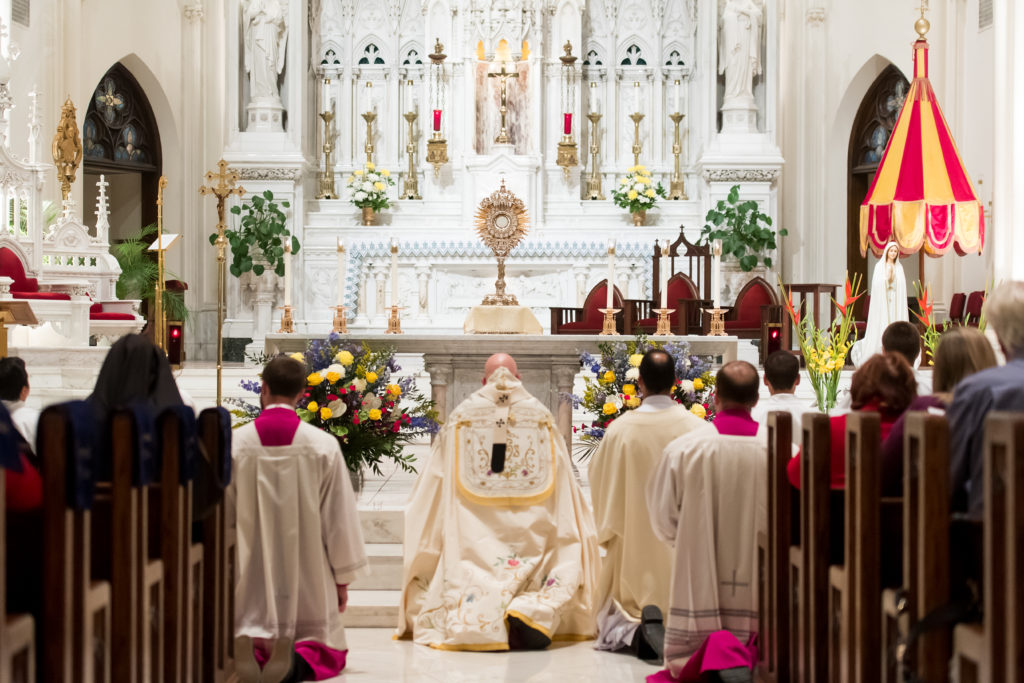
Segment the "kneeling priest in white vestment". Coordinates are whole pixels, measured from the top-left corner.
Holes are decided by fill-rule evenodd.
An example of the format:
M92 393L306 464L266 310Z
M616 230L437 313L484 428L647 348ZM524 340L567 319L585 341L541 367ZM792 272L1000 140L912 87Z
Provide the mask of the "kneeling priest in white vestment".
M672 575L672 550L655 536L646 507L646 483L659 464L664 447L677 437L708 425L672 398L676 379L674 358L665 351L654 349L639 357L637 384L643 399L640 406L623 414L609 426L589 464L589 479L599 542L606 551L601 567L597 601L598 649L615 650L627 648L643 660L661 660L664 636L663 615L667 613Z
M262 371L261 412L255 421L238 429L233 436L233 481L228 495L234 498L237 520L237 581L235 599L236 660L242 683L314 680L336 677L346 665L347 649L341 615L347 604L347 585L369 571L352 485L337 438L300 420L294 408L306 387L305 365L291 358L281 356L272 359Z
M767 438L764 428L751 437L720 432L711 426L680 437L667 446L660 464L647 484L648 508L655 535L674 547L674 564L669 613L666 621L665 660L672 677L677 678L684 664L710 634L725 629L745 645L756 631L758 622L756 582L757 533L767 528L766 480ZM757 402L759 378L756 369L741 360L726 364L716 376L715 408L718 415L749 411Z
M488 360L484 385L452 411L432 447L430 459L419 476L405 514L403 593L396 637L411 637L419 644L450 650L496 650L544 648L553 640L591 638L594 631L594 591L597 581L598 552L592 515L572 471L565 443L549 410L522 387L513 358L500 353Z

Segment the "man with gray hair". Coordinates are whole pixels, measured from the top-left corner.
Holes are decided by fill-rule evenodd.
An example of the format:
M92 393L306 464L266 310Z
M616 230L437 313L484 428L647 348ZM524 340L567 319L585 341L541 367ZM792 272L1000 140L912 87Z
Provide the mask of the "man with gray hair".
M984 421L990 411L999 410L1024 411L1024 281L1008 281L997 286L988 297L985 308L988 323L994 332L1007 360L1005 367L992 367L969 376L955 386L953 402L948 412L951 435L951 459L952 505L954 511L968 511L973 516L980 516L984 509L983 490L983 467Z

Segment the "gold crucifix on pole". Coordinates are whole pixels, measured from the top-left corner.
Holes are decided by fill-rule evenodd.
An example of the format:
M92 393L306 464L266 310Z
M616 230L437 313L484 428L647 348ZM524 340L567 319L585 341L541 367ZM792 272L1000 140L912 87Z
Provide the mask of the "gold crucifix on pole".
M508 135L506 122L507 112L507 79L512 78L518 78L519 74L516 72L508 72L506 69L506 63L502 62L500 72L490 72L486 75L490 78L498 78L500 81L500 102L501 126L499 134L495 139L495 143L502 144L509 144L510 140Z
M217 247L218 275L218 285L217 308L218 315L217 330L217 349L216 353L217 385L216 400L219 407L222 401L222 369L223 341L222 330L224 318L226 283L226 250L227 244L225 214L225 202L230 195L242 196L245 192L244 188L235 185L239 179L237 171L229 170L227 162L222 159L218 163L218 173L208 172L205 177L207 184L199 187L200 195L214 195L217 200L217 237L213 244Z

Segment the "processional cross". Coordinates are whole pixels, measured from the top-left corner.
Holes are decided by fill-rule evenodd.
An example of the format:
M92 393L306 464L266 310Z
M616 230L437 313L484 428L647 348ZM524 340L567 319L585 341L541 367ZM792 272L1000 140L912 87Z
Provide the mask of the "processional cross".
M490 72L486 75L490 78L498 78L500 81L500 102L501 126L499 134L495 139L495 143L502 144L508 144L510 141L507 131L506 121L507 109L507 79L512 78L518 78L518 72L513 73L506 71L506 65L503 61L500 72Z
M217 236L213 243L217 248L218 274L218 288L217 309L218 313L217 336L217 387L216 398L219 407L222 401L222 330L224 317L226 282L226 249L227 245L225 215L225 201L232 195L242 196L245 192L244 188L235 185L239 179L237 171L229 170L227 161L221 159L218 163L218 173L207 172L205 177L207 184L199 187L200 195L214 195L217 200Z

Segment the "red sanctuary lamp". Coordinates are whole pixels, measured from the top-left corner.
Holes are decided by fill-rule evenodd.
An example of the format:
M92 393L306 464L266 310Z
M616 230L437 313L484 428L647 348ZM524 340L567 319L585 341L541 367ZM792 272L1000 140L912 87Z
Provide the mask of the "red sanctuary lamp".
M443 45L436 39L434 50L430 55L429 95L433 116L431 137L427 142L427 162L433 165L435 178L439 176L441 166L448 163L447 144L442 132L442 114L445 104L445 89L446 83L444 62L446 58Z
M572 44L568 40L563 47L565 54L559 57L562 63L561 72L561 110L563 114L562 128L563 134L557 149L557 165L562 167L565 179L569 180L570 168L578 164L577 147L572 135L572 112L575 102L575 62L578 58L572 54Z

